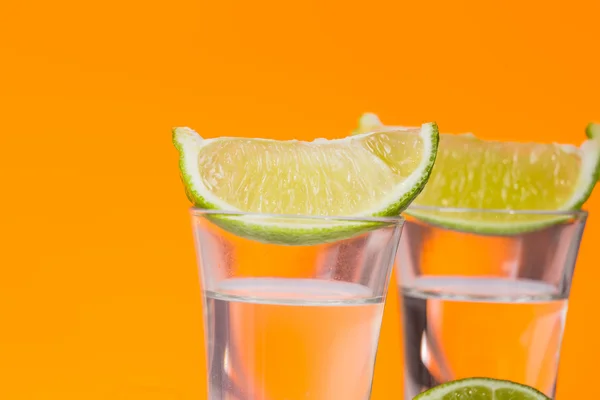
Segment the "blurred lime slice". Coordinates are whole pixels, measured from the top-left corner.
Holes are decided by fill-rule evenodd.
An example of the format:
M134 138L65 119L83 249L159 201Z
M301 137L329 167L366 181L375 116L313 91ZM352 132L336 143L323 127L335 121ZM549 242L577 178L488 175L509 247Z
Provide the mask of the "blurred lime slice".
M176 128L173 132L173 141L180 154L180 172L188 197L197 207L237 212L314 216L347 216L351 217L396 216L407 207L423 188L431 172L437 152L438 128L433 122L419 128L395 130L360 135L334 140L318 139L312 142L222 137L213 139L204 139L190 128ZM289 244L303 244L328 241L360 232L365 224L298 219L296 223L279 223L272 218L248 217L221 217L221 226L237 234L265 241Z
M600 124L596 123L589 123L587 127L586 128L586 134L588 138L592 139L596 138L600 138Z
M504 380L498 380L486 378L469 378L450 382L433 388L417 396L412 400L550 400L548 397L531 387Z
M444 226L467 231L495 234L509 234L531 230L565 219L562 215L548 213L579 209L591 194L600 174L600 125L590 124L587 130L588 139L579 147L563 144L522 143L481 140L470 134L441 134L437 159L430 178L422 193L413 202L413 206L422 206L431 208L411 207L405 213ZM389 129L409 129L396 126L385 126L375 114L367 113L360 118L358 127L355 133L360 134L374 130ZM545 211L547 214L471 212L467 213L434 211L434 207L494 210L530 210Z

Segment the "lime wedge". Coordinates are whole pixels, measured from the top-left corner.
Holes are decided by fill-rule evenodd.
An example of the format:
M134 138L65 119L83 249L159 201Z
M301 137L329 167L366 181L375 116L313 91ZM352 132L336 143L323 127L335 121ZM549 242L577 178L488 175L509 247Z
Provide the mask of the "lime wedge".
M540 228L567 218L550 212L579 209L590 195L600 174L600 125L590 124L587 130L588 139L579 148L571 145L490 141L478 139L471 134L441 134L437 159L429 180L421 194L414 200L413 205L432 208L412 207L407 210L406 214L451 228L474 232L496 234L512 234ZM486 212L453 213L434 211L432 207L461 208L491 210L529 210L546 211L544 216L524 213L502 214ZM396 126L384 126L375 115L370 113L362 116L356 133L385 129L401 129Z
M188 197L196 207L236 212L333 217L337 216L362 217L399 215L422 190L431 172L437 152L438 128L433 122L419 128L395 130L360 135L334 140L318 139L312 142L222 137L205 140L190 128L176 128L173 132L173 141L180 154L180 172ZM362 230L364 224L345 222L328 222L317 219L307 220L297 219L298 223L277 223L271 218L220 217L221 226L237 234L264 241L291 244L303 244L335 240Z
M485 378L469 378L467 379L453 381L433 388L417 396L412 400L513 400L550 400L548 397L531 387L508 381Z

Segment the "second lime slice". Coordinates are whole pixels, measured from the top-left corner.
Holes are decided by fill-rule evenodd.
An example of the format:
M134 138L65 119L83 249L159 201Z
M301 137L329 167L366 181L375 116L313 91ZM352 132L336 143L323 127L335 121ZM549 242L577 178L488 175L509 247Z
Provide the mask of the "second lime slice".
M496 234L507 234L525 231L566 218L553 212L579 209L591 194L600 174L600 141L594 133L600 129L594 124L587 128L590 138L577 147L572 145L491 141L478 139L471 134L441 134L437 159L428 183L412 205L405 213L442 225L468 231ZM384 126L374 113L361 116L357 133L386 129L400 129L396 126ZM504 213L484 212L452 213L435 211L437 207L475 210L530 211L534 210L538 213Z

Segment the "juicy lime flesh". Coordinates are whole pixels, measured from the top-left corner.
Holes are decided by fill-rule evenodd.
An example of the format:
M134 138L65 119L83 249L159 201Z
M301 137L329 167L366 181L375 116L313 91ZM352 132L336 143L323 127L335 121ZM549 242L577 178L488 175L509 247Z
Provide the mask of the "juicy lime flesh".
M530 394L522 392L512 389L505 388L503 389L497 389L494 394L495 396L495 400L535 400L539 399L539 396L530 395Z
M432 388L416 397L419 400L549 400L544 394L531 387L508 381L498 380L487 378L470 378L449 382Z
M401 132L385 132L349 139L326 142L303 142L295 141L281 142L233 138L215 141L203 147L198 156L198 166L203 183L210 192L223 201L243 211L266 213L314 215L351 215L358 210L369 209L391 193L394 188L414 171L421 161L423 145L418 129Z
M442 397L443 400L493 400L494 396L493 391L489 388L481 386L471 386L458 389L456 391L447 394Z
M479 209L552 210L560 209L573 195L576 189L581 167L581 159L577 149L569 146L527 143L490 142L463 135L440 135L440 143L436 162L429 180L421 194L415 199L414 204L429 206L454 207Z
M493 391L489 388L482 386L469 386L458 389L454 392L445 394L441 399L444 400L538 400L539 398L524 392L513 389L504 388Z

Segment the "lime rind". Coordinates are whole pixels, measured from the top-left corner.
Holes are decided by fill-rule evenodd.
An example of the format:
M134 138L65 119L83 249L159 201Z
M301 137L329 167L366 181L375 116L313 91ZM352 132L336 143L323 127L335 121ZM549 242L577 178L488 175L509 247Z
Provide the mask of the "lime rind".
M458 390L473 387L483 387L489 389L494 393L498 390L510 390L514 393L522 393L528 397L510 397L516 400L552 400L535 388L510 381L488 378L478 378L476 377L457 380L442 384L418 395L412 400L443 400L448 395L458 391ZM477 398L463 397L459 398L466 400L478 400ZM495 396L491 399L494 400Z
M393 225L393 223L368 219L372 217L398 216L422 190L429 177L435 161L439 140L438 128L435 123L423 124L419 134L424 145L423 152L424 157L420 160L419 164L406 179L398 184L393 191L376 206L349 216L356 220L349 220L344 217L312 218L274 216L255 214L243 214L243 211L215 196L204 184L197 164L198 156L203 148L218 140L225 140L229 138L204 139L190 128L182 127L173 129L173 142L180 154L179 163L180 174L189 200L197 207L202 209L227 211L241 213L236 215L212 214L205 217L223 229L243 237L268 243L292 245L311 245L339 240L355 236L371 230ZM337 140L338 141L349 141L360 140L365 134ZM268 139L252 139L269 141Z
M193 204L203 204L205 208L210 209L217 208L211 205L211 199L204 196L196 188L205 186L199 177L188 171L193 171L198 159L194 156L204 144L205 140L189 127L181 127L173 129L172 141L179 153L179 165L180 177L184 185L186 196Z
M579 179L576 187L576 191L567 204L564 205L564 209L572 210L581 208L581 207L589 197L600 175L600 136L593 136L590 140L585 141L580 147L582 155L582 164Z
M586 128L586 136L591 139L595 139L600 140L600 124L598 123L589 123Z
M238 236L265 243L282 245L299 246L309 246L333 242L351 238L377 229L390 228L400 225L402 220L398 219L396 222L371 220L346 220L333 218L329 219L305 219L292 216L279 216L275 217L267 215L255 218L244 215L206 215L206 218L225 231L232 232ZM273 221L279 219L278 223Z
M419 210L418 207L404 210L408 220L414 218L418 221L424 222L430 225L439 227L444 229L489 236L511 236L529 233L572 220L578 216L575 212L540 213L530 212L532 213L522 212L512 213L506 210L483 210L480 215L490 215L496 213L499 221L488 220L475 222L473 220L459 217L452 218L447 216L448 211L427 211ZM463 212L458 209L456 215L465 214L478 214L478 210L465 209Z

